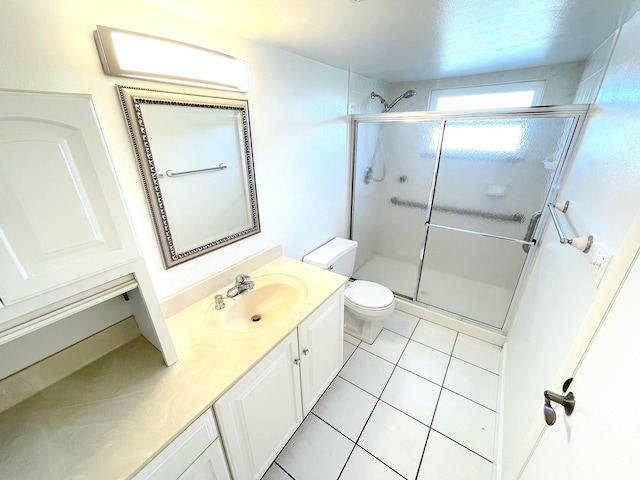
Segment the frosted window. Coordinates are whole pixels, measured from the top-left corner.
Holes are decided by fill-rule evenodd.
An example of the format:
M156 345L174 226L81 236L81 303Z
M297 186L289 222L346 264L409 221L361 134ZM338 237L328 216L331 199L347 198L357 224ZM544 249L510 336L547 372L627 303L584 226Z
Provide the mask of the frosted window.
M545 82L540 80L535 82L523 82L507 84L469 87L439 90L432 91L430 101L429 109L437 111L468 110L525 107L539 105Z

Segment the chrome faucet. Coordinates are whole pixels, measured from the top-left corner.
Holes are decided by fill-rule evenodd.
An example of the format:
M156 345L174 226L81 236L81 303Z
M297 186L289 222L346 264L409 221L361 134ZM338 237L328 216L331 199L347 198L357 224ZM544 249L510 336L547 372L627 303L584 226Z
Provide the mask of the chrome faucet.
M254 282L249 280L251 277L245 274L240 274L236 276L236 277L234 286L230 288L227 292L227 297L232 298L246 291L250 290L254 288Z

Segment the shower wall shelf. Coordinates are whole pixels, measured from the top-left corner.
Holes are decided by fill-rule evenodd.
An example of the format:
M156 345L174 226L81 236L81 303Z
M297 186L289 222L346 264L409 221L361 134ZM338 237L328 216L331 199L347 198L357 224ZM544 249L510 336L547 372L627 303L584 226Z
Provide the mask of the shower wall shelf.
M559 237L560 244L568 244L584 253L588 253L593 243L593 236L591 235L572 238L568 238L558 217L556 210L558 210L566 214L570 204L569 200L564 202L548 203L547 205Z

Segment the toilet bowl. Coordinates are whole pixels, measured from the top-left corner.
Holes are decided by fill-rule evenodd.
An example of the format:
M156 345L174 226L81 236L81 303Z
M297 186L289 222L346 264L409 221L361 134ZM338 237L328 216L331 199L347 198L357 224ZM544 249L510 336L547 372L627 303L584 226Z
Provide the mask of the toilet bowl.
M392 315L395 305L395 300L392 291L377 283L361 280L355 280L345 291L345 332L350 334L369 344L373 343L382 329L383 321Z
M395 298L390 289L374 282L362 280L355 280L345 289L345 332L369 344L373 343L382 329L383 322L392 315L395 305ZM356 252L357 242L337 237L313 251L303 257L303 262L307 263L350 277L353 273Z

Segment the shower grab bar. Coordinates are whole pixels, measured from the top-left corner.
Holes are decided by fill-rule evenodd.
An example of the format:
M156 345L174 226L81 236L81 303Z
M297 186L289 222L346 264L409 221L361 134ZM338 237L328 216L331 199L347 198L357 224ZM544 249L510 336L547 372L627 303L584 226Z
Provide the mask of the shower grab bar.
M223 170L228 167L221 162L217 167L212 167L200 169L191 170L183 171L174 171L170 169L163 172L161 170L158 175L161 177L165 176L170 177L174 177L205 172Z
M431 227L464 233L487 237L490 238L505 240L517 243L524 245L535 245L535 241L528 241L489 233L463 229L459 228L441 225L433 224L429 222L425 222L425 227Z
M569 207L570 201L565 201L567 202L549 203L547 205L557 232L561 244L568 244L581 251L584 253L588 253L593 243L593 236L591 235L572 238L568 238L558 217L556 210L566 213Z
M455 207L433 205L432 209L444 213L450 213L462 215L489 219L504 222L523 223L526 216L520 213L510 214L495 213L478 210L466 209ZM427 204L419 202L404 200L397 197L391 197L390 203L397 206L404 207L422 209L427 209Z

